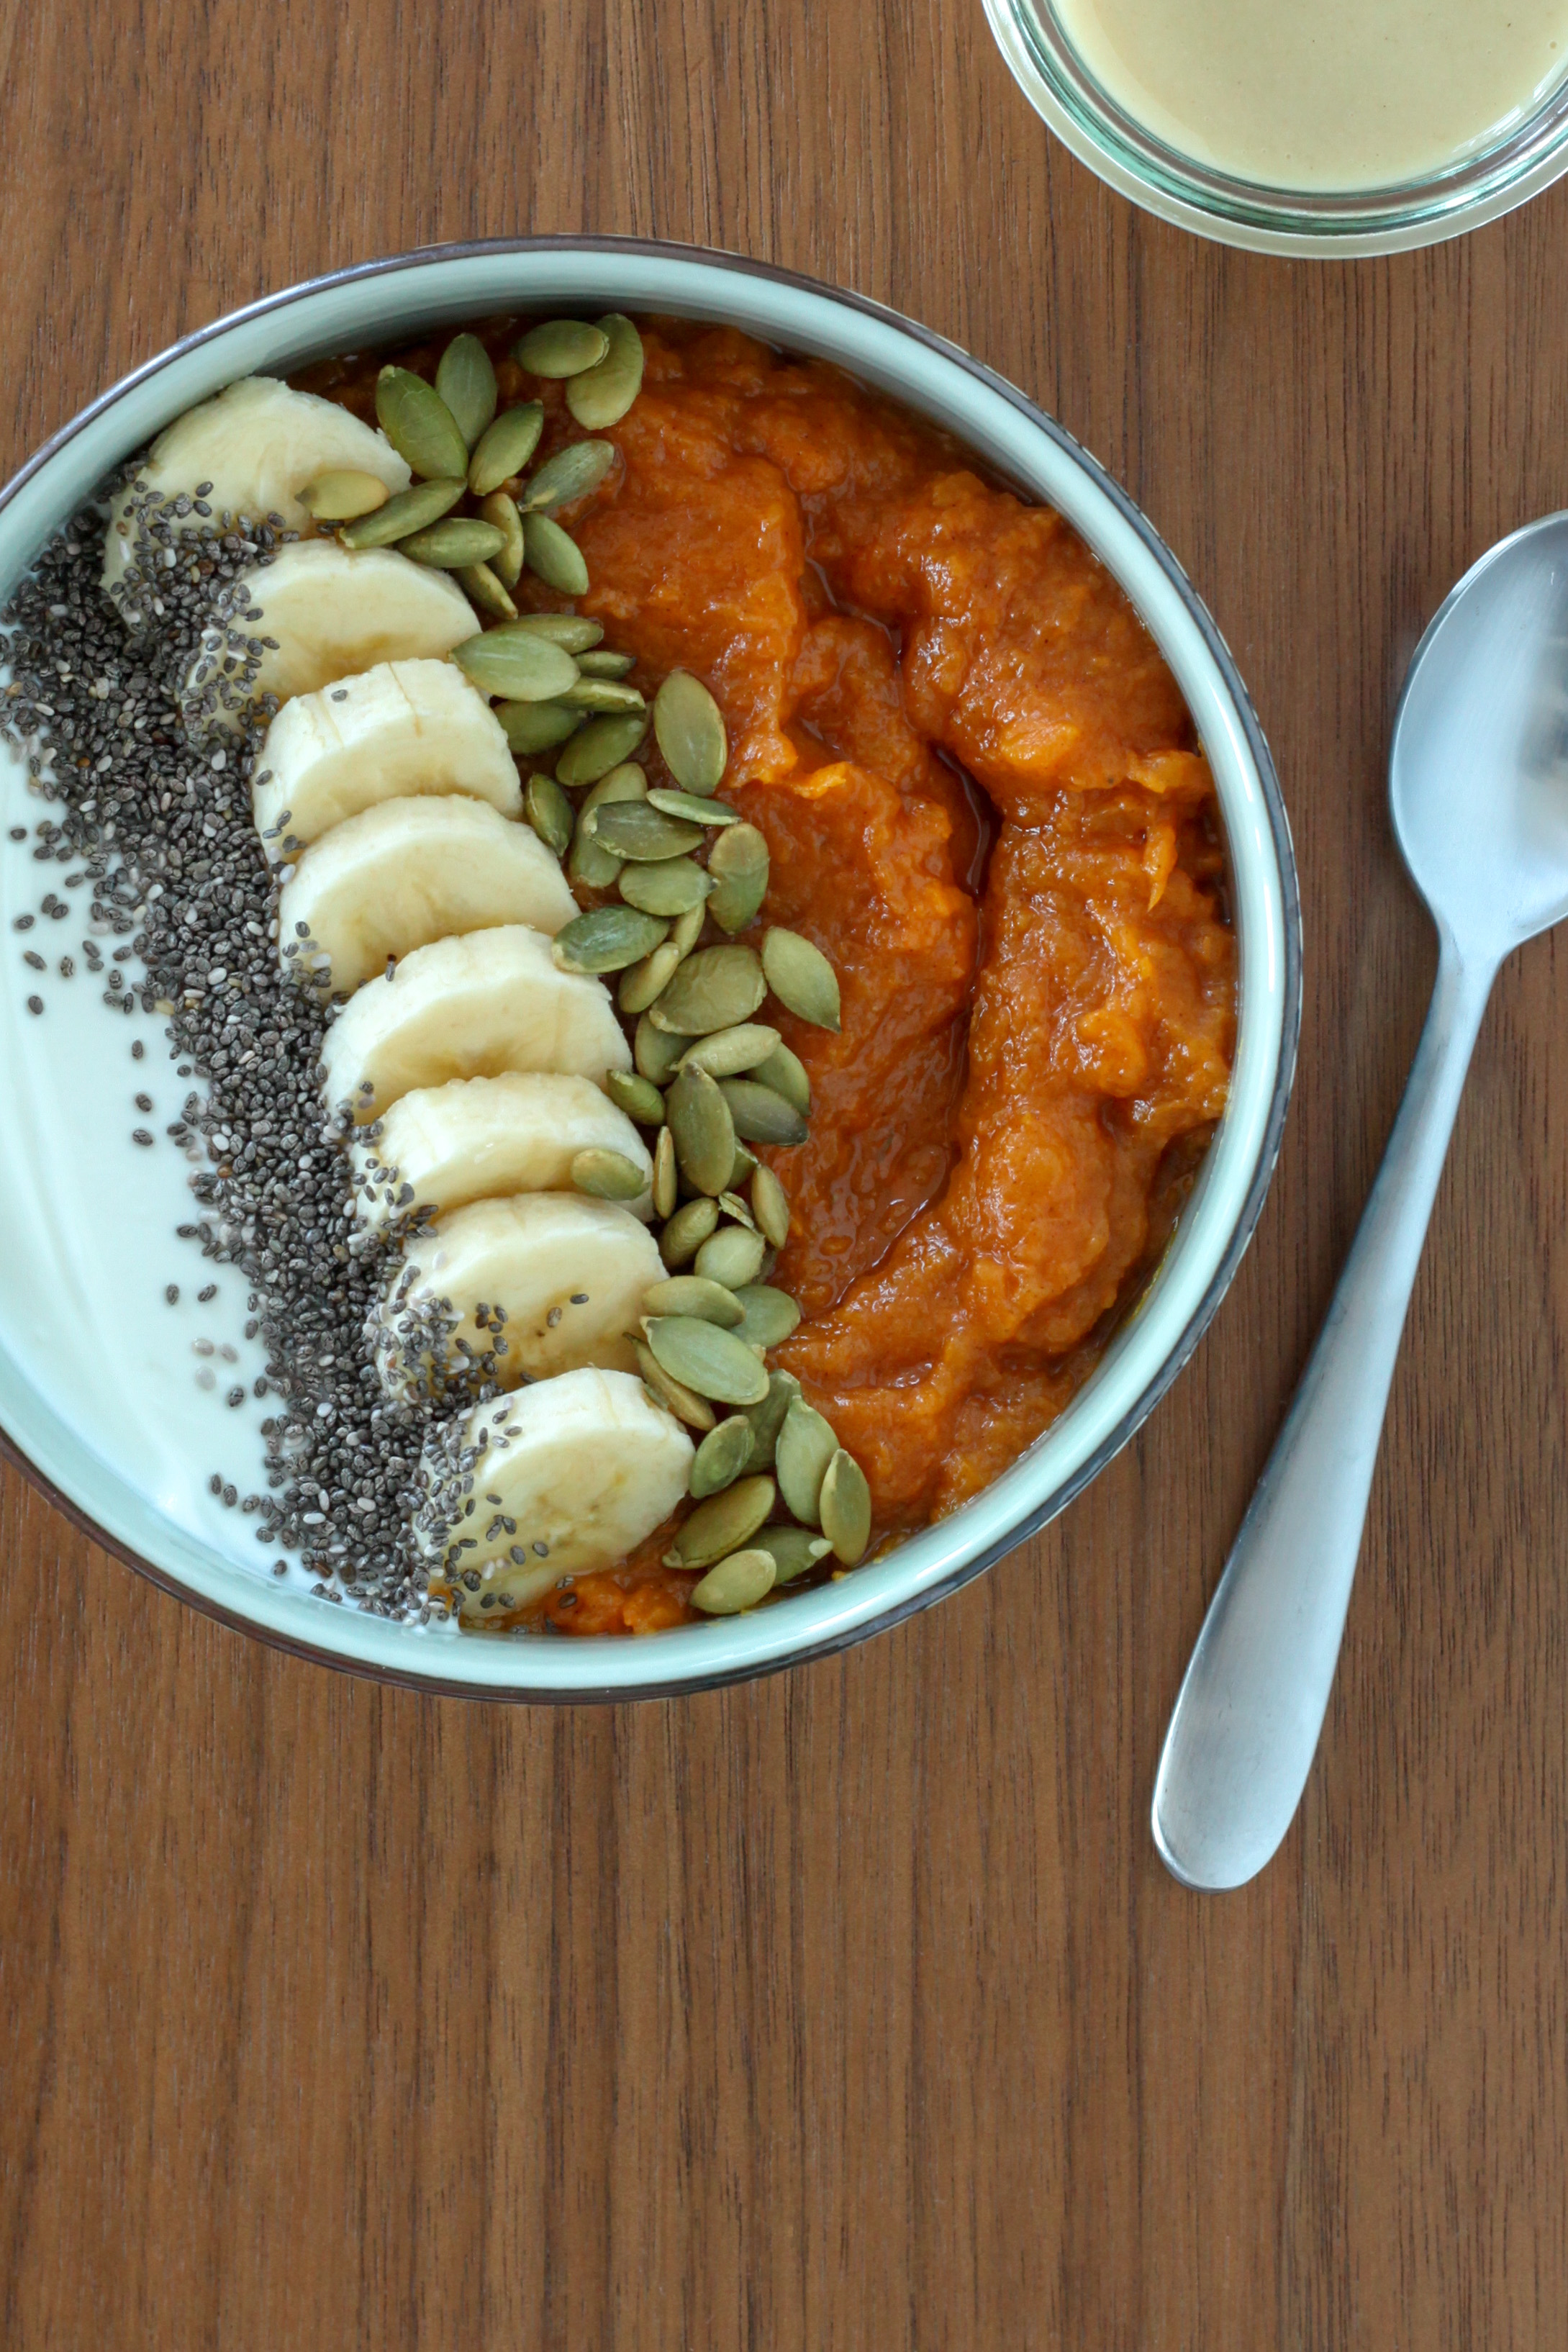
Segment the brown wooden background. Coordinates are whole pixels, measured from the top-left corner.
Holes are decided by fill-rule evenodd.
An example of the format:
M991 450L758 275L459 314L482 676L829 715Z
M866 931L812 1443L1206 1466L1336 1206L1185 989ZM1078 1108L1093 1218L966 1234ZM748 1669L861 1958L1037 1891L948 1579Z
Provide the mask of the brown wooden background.
M156 1594L8 1478L0 1496L0 2338L7 2347L1559 2347L1568 2337L1568 1488L1562 1360L1568 1341L1568 958L1540 941L1506 973L1484 1034L1407 1334L1335 1703L1300 1824L1260 1885L1218 1901L1179 1891L1153 1854L1145 1815L1159 1738L1204 1603L1329 1290L1398 1097L1434 961L1383 814L1387 719L1406 654L1449 582L1499 532L1568 500L1568 188L1464 243L1385 263L1300 266L1226 254L1133 214L1048 141L992 52L977 0L525 0L521 6L0 0L0 209L8 467L117 374L214 314L308 273L434 238L588 227L707 240L826 276L901 306L1026 386L1112 466L1166 532L1229 635L1279 757L1302 866L1308 977L1301 1074L1283 1161L1255 1246L1203 1350L1143 1435L1050 1533L953 1602L848 1656L754 1688L631 1711L527 1712L427 1702L282 1660Z

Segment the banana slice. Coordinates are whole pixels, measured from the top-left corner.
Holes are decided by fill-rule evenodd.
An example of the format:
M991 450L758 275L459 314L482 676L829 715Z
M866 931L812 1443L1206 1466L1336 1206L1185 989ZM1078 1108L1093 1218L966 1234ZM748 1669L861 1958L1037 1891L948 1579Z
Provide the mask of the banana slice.
M176 419L156 440L137 478L168 497L212 484L203 501L215 513L243 514L259 521L277 513L289 529L305 529L310 520L297 493L322 472L343 469L370 473L395 493L410 487L410 468L382 434L334 402L294 390L278 379L249 376ZM131 530L128 518L134 481L115 497L106 534L101 583L110 588L122 577L130 559ZM206 519L192 514L185 527L195 529Z
M652 1160L632 1120L586 1077L538 1072L476 1078L407 1094L385 1114L371 1140L357 1140L351 1149L357 1221L367 1229L378 1228L395 1213L412 1214L425 1207L447 1213L477 1200L569 1188L570 1162L578 1151L597 1147L617 1151L645 1171L651 1194L625 1204L640 1218L651 1214Z
M517 925L434 942L405 956L392 977L368 981L329 1027L322 1049L324 1092L329 1109L350 1106L359 1123L368 1123L414 1089L440 1087L454 1079L498 1076L507 1071L544 1071L577 1075L601 1082L608 1070L631 1068L631 1052L602 982L558 971L544 934Z
M402 1265L375 1314L374 1350L383 1386L394 1397L434 1387L478 1356L495 1354L493 1378L505 1389L586 1365L628 1371L636 1370L632 1342L644 1294L664 1273L657 1244L643 1223L619 1204L576 1193L535 1193L475 1202L452 1213L408 1240ZM459 1319L444 1339L432 1328L444 1309ZM482 1301L488 1312L482 1324L476 1310Z
M505 818L481 801L453 797L388 801L342 823L305 853L279 898L280 940L297 974L343 998L394 958L448 936L519 923L551 936L578 911L558 860L528 825Z
M451 662L432 659L381 663L334 686L292 698L272 721L258 757L252 814L270 858L281 859L283 839L307 846L333 826L382 802L422 795L467 794L515 817L523 806L518 772L502 727L486 700Z
M235 586L250 597L237 601L226 630L234 636L274 641L262 652L251 696L275 695L281 703L382 663L440 657L479 630L480 621L460 587L445 572L416 562L392 548L350 551L332 540L319 539L285 546L271 563L243 573ZM216 705L214 688L226 654L224 628L206 630L182 691L188 727L225 725L227 714Z
M425 1494L416 1521L428 1551L438 1555L456 1580L463 1614L482 1622L493 1607L521 1608L562 1579L612 1566L634 1551L674 1511L685 1492L694 1449L683 1428L634 1378L617 1371L582 1369L538 1383L501 1402L486 1403L429 1450L421 1474ZM465 1578L477 1577L480 1590L469 1591Z

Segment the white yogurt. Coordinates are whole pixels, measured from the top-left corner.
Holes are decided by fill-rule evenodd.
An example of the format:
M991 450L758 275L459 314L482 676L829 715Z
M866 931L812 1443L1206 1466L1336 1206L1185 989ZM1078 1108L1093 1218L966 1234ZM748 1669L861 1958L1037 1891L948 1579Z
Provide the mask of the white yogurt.
M1497 139L1534 109L1568 66L1568 0L1054 0L1057 19L1090 71L1112 99L1155 136L1197 162L1263 184L1317 192L1381 189L1431 173Z

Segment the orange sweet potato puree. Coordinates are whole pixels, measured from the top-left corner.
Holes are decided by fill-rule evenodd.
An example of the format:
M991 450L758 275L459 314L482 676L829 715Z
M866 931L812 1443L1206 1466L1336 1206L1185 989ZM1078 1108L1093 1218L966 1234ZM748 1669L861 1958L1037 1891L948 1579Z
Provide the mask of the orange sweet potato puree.
M794 1229L772 1279L798 1297L806 1319L778 1353L866 1470L883 1537L949 1511L999 1474L1064 1409L1163 1242L1225 1099L1233 1049L1235 977L1212 780L1172 677L1120 590L1063 520L984 480L964 451L827 366L781 359L737 332L644 324L645 388L612 437L623 461L569 521L593 582L582 602L650 689L676 665L702 677L724 708L733 751L724 792L767 835L773 862L764 919L798 929L829 955L841 976L843 1027L836 1036L768 1010L810 1072L814 1100L808 1144L766 1153L790 1199ZM686 1619L690 1579L660 1568L663 1535L632 1561L550 1597L543 1612L565 1631L649 1631ZM555 438L570 437L559 394L502 363L504 397L545 397Z

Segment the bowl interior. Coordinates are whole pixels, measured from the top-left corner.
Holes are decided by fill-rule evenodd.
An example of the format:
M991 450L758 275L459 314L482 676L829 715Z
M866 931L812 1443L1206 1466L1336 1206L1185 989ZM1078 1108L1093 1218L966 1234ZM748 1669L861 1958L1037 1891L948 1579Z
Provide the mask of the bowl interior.
M0 1425L36 1472L109 1543L211 1612L308 1654L433 1687L509 1696L599 1698L703 1686L830 1650L926 1603L998 1557L1063 1506L1130 1434L1190 1352L1249 1237L1277 1150L1295 1049L1298 919L1289 837L1267 751L1225 647L1167 550L1086 454L1011 389L936 339L870 303L718 256L614 242L549 241L447 250L354 270L257 305L179 345L99 401L32 461L0 500L0 593L107 472L181 411L244 373L285 373L309 359L492 312L546 307L663 311L737 324L781 347L832 360L946 427L1029 494L1061 509L1122 583L1174 668L1213 764L1227 830L1239 950L1240 1018L1231 1101L1165 1259L1094 1374L1063 1417L995 1486L878 1564L760 1612L640 1641L476 1638L390 1623L313 1597L300 1570L275 1580L246 1521L207 1492L209 1470L253 1484L263 1404L225 1405L225 1393L262 1369L241 1338L243 1285L165 1236L191 1210L174 1155L137 1151L130 1139L137 1087L156 1097L149 1125L175 1118L183 1096L155 1018L110 1018L90 983L52 992L45 1018L29 1017L19 984L0 994L0 1087L13 1112L0 1129L0 1227L8 1237L0 1303ZM39 814L17 761L0 766L0 816L9 827ZM16 856L0 858L0 925L6 936L35 876ZM192 1342L207 1335L235 1349L235 1363L212 1360L213 1385L193 1385ZM217 1301L199 1307L193 1292L208 1278L221 1285Z

